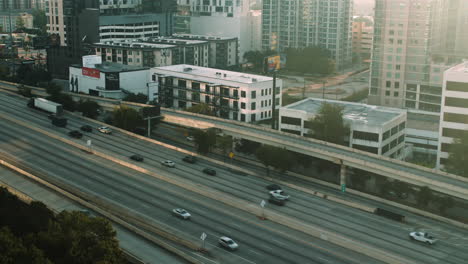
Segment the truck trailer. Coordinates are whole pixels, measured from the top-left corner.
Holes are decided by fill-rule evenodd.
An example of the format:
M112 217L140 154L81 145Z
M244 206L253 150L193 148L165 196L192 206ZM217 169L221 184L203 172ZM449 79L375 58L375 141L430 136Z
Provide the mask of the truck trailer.
M62 114L63 110L63 109L62 105L45 99L43 98L32 98L28 105L35 108L52 113L58 116Z

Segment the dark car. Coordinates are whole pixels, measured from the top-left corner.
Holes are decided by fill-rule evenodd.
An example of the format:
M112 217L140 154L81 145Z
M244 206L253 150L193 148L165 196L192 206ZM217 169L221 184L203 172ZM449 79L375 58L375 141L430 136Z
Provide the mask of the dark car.
M196 162L196 157L189 155L187 156L185 156L182 160L185 162L192 163L192 164Z
M79 128L83 131L88 132L92 132L92 127L88 125L84 125Z
M74 131L71 131L68 133L71 137L79 139L82 138L83 134L80 132L76 130L72 130Z
M266 186L266 189L271 190L282 190L281 186L280 186L276 184L273 184Z
M135 154L131 156L130 155L130 159L141 162L145 159L140 155L136 154Z
M268 201L269 203L281 206L284 206L285 204L285 200L281 200L271 197Z
M216 171L214 169L208 168L204 168L203 171L204 173L210 175L214 176L216 175Z

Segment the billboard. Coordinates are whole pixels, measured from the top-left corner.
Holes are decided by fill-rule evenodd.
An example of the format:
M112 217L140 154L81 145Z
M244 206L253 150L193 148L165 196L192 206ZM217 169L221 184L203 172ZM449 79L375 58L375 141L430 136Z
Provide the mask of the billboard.
M279 70L281 68L280 57L279 55L274 55L266 58L266 67L268 72L271 72Z
M92 68L83 67L82 70L82 74L83 76L87 76L100 79L100 71L98 69Z
M102 62L102 60L101 56L97 55L86 55L88 56L83 56L82 59L83 67L90 68L95 68L96 63L97 64L101 64Z

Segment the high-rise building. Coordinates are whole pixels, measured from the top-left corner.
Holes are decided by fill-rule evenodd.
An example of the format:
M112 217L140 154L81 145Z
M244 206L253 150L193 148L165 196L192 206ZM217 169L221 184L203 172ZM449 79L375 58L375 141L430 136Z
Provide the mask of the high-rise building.
M177 0L178 6L175 24L175 33L225 37L235 37L239 39L239 56L242 60L244 52L262 49L259 45L261 36L258 33L261 26L258 11L250 10L250 5L256 1L250 0L236 0L238 1L226 0L212 1L206 0L202 1L198 0Z
M0 3L0 11L16 10L20 10L31 9L31 0L1 0Z
M290 1L272 0L263 0L262 35L262 48L265 50L275 50L279 52L283 51L288 48L304 48L310 46L319 46L328 49L335 62L338 69L344 68L351 63L352 55L352 34L351 25L352 21L353 1L349 0L294 0Z
M442 85L442 73L468 55L468 51L462 47L466 43L468 36L467 26L468 10L468 1L459 0L376 0L375 13L374 37L369 96L369 104L397 107L436 113L440 113Z
M373 29L373 17L355 17L353 20L352 32L353 40L352 38L353 61L361 63L362 62L369 59L372 51Z
M468 1L462 0L376 0L374 22L374 34L368 102L370 104L408 109L407 142L412 145L414 154L421 154L427 158L436 160L439 135L439 117L441 112L442 96L443 72L468 57L468 51L462 48L468 37Z
M47 30L51 36L50 47L47 51L47 59L48 69L52 75L57 77L68 78L68 69L71 64L79 64L83 55L87 55L92 48L86 49L87 44L94 43L99 41L99 0L49 0L46 9L46 14L48 19Z
M451 68L444 73L442 97L442 108L440 117L439 138L439 142L437 160L437 167L442 169L449 156L450 145L454 143L454 139L459 138L468 133L468 61Z

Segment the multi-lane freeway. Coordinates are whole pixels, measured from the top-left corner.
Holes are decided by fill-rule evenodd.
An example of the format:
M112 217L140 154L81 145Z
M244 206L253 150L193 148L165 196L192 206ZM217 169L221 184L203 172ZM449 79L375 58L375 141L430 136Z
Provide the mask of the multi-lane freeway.
M69 124L66 128L58 128L51 125L46 114L26 107L26 100L0 92L0 155L7 155L32 168L109 202L127 208L132 214L144 216L178 230L191 239L197 239L203 232L207 233L206 246L214 260L224 263L381 263L380 261L327 242L325 236L320 239L270 221L263 221L247 211L228 205L209 195L213 190L235 200L250 206L268 198L265 186L272 183L253 176L236 174L220 166L201 159L195 164L181 162L185 154L114 131L111 136L96 132L86 133L82 139L70 139L66 133L87 124L97 128L97 125L68 114ZM284 188L292 197L283 208L267 204L268 210L341 235L349 239L349 243L357 242L372 246L407 260L411 263L463 263L468 257L468 232L425 219L421 225L414 223L399 223L306 194L293 188ZM84 145L88 139L92 140L94 149L126 161L131 154L139 154L145 158L144 162L135 164L161 176L157 178L85 153L65 143L49 137L45 133L51 133ZM432 247L413 242L408 239L408 232L422 227L440 237L441 241ZM219 248L216 238L225 234L240 244L239 250L232 252ZM192 214L192 219L187 221L173 217L170 210L182 206ZM198 190L194 191L171 183L175 181L196 183ZM160 162L167 159L176 161L176 168L163 167ZM202 170L207 167L217 170L217 176L205 175ZM2 116L15 119L28 125L12 122Z

